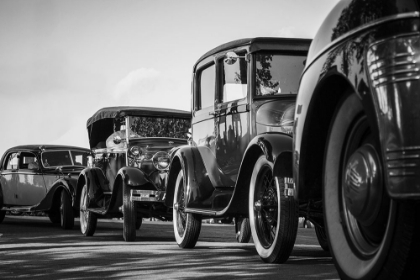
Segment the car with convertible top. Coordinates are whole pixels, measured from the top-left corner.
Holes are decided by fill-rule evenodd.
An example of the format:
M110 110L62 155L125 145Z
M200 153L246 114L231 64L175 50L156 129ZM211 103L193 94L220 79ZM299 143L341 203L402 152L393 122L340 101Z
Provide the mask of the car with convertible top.
M46 212L51 222L60 224L63 229L71 229L74 225L74 217L78 215L77 208L74 203L75 199L77 178L80 173L87 165L87 160L91 150L84 148L71 146L57 145L23 145L9 148L2 157L0 165L0 222L2 222L7 210L16 214L27 213L37 213Z
M320 27L310 48L306 65L301 80L296 105L294 137L294 170L295 192L300 202L306 205L306 214L312 222L318 225L326 235L328 246L341 279L420 279L420 164L420 2L413 0L342 0L333 8Z
M251 232L256 249L264 262L275 263L285 262L292 251L297 233L299 210L293 195L292 149L295 104L299 81L311 40L290 38L251 38L233 41L214 48L199 58L193 68L192 107L192 133L190 145L179 148L172 158L165 203L167 207L173 207L173 222L176 241L180 248L190 248L194 247L200 235L202 219L215 218L230 221L235 219L237 238L238 242L248 242Z
M154 218L165 221L172 221L172 209L165 206L166 189L171 156L180 145L187 145L188 131L190 127L191 113L187 111L161 108L120 106L121 107L108 107L98 110L87 122L87 129L92 156L88 167L82 171L78 179L76 200L80 208L80 225L82 234L86 236L92 236L96 230L97 218L123 218L123 237L125 241L134 241L136 237L136 230L140 228L143 218Z

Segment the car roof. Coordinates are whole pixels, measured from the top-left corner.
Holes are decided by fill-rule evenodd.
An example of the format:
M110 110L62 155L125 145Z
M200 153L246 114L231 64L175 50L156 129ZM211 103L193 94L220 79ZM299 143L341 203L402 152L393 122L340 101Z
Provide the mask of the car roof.
M41 150L39 149L47 150L61 150L65 149L65 150L69 149L74 150L84 150L89 151L89 149L81 147L65 145L60 145L42 144L31 144L27 145L21 145L9 148L7 151L12 150Z
M194 69L201 61L210 56L221 52L240 47L248 45L250 46L249 52L251 53L262 50L294 51L308 51L312 40L311 39L295 38L264 37L257 37L253 38L247 38L235 40L221 45L214 48L207 52L198 59L194 66Z
M189 119L191 118L191 112L182 110L172 109L167 108L145 107L123 106L119 106L117 107L106 107L99 110L91 117L88 119L86 127L88 127L95 122L107 118L112 118L130 116L148 116L173 117Z

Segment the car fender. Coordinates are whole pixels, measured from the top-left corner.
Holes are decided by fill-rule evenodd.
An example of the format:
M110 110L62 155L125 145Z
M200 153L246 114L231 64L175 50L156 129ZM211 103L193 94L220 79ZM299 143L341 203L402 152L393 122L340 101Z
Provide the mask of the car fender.
M137 168L128 166L127 166L120 168L117 174L116 178L121 177L121 180L131 187L134 187L143 186L147 184L152 184L147 178L147 177L143 171Z
M60 197L61 191L66 191L71 199L72 205L74 208L74 200L75 202L74 195L75 193L73 185L70 184L66 178L60 178L54 182L48 189L48 192L44 198L40 203L35 206L31 208L31 211L39 211L43 210L46 211L51 209L54 205L56 206L60 204Z
M248 202L250 182L255 163L260 156L264 154L269 162L273 163L273 175L279 177L284 177L293 178L292 163L293 159L292 152L292 148L293 140L291 136L287 134L271 132L258 135L251 140L247 147L242 160L238 177L230 204L225 210L225 215L232 213L239 215L248 216Z
M75 209L79 210L80 206L80 198L82 190L84 185L87 185L89 197L94 197L99 196L103 194L103 188L109 189L108 182L101 168L95 167L91 168L87 168L83 169L79 175L77 182L76 188L76 192L74 204Z
M172 207L176 181L178 174L181 169L184 171L184 177L186 188L186 199L187 207L195 207L200 208L209 206L202 205L202 201L209 197L213 194L214 188L212 180L218 184L217 175L208 172L199 149L207 149L207 147L184 146L177 150L173 157L168 176L167 192L166 196L165 205L168 207ZM215 163L214 156L213 156L205 151L203 151L205 161L210 162L212 159Z

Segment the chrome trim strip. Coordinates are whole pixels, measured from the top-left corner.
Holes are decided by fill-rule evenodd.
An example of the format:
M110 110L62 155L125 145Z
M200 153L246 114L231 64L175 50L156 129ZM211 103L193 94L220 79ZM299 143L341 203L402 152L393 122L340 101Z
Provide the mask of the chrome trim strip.
M302 76L310 66L321 56L329 49L336 45L337 45L349 37L353 36L353 35L362 31L383 23L392 21L396 20L412 18L420 18L420 13L418 12L412 12L408 13L404 13L386 17L381 18L373 21L365 25L364 25L352 30L337 38L333 41L331 42L315 55L307 65L304 70Z

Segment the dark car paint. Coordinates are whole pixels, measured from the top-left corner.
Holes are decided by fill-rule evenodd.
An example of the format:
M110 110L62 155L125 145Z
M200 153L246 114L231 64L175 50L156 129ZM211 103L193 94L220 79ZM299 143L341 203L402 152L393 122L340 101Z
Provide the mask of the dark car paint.
M60 193L63 189L67 191L72 201L72 205L74 208L74 200L77 178L84 167L72 166L61 167L60 169L44 167L40 166L38 170L25 170L26 173L31 174L37 174L43 176L43 180L46 188L44 198L34 205L4 205L3 200L3 191L0 187L0 207L12 207L20 210L21 211L31 212L38 211L47 211L51 209L56 202ZM37 158L40 163L40 156L43 151L66 150L76 150L91 153L88 149L72 146L48 145L21 145L9 149L2 155L0 170L0 176L3 175L6 156L12 152L28 152L33 153ZM47 181L45 181L45 176L51 176L55 178L51 180L51 184L47 185Z
M278 132L257 135L255 116L258 109L263 104L277 100L296 100L294 95L265 96L253 98L255 80L251 78L248 81L248 96L242 99L223 103L197 111L197 104L193 98L193 128L192 139L196 146L181 147L174 156L169 174L166 205L172 207L176 176L181 169L185 172L184 176L187 187L187 206L185 212L198 213L204 216L211 216L248 215L247 205L249 184L254 164L260 155L265 154L268 160L274 163L277 174L285 174L292 178L292 136ZM245 52L249 54L262 50L285 51L289 54L294 51L298 54L306 54L311 40L300 39L256 38L239 40L225 44L210 51L199 59L194 67L193 79L195 80L197 70L211 62L223 58L227 51ZM218 135L219 139L224 139L223 131L229 136L229 130L241 132L235 135L235 143L223 149L218 148L214 140L214 129ZM230 165L223 165L218 154L225 150L226 160ZM255 68L251 66L248 75L255 76ZM255 59L251 54L249 65L255 65ZM227 137L225 143L230 144Z
M409 163L404 160L404 154L408 153L412 157L419 158L420 133L413 128L420 127L420 111L411 104L420 104L420 96L412 89L419 89L419 80L412 80L411 86L407 83L389 83L386 90L389 102L386 109L393 114L381 114L380 105L370 80L366 58L370 45L381 40L385 40L404 33L418 34L420 28L419 11L419 1L406 0L402 1L354 1L347 0L339 2L323 23L314 39L309 52L306 68L302 77L296 107L294 149L294 176L300 201L322 200L322 163L328 130L335 110L341 99L348 92L355 92L360 98L367 114L370 126L378 129L375 133L380 136L381 158L385 167L390 166L392 160L400 158L397 163L400 167L396 172L400 175L392 176L390 170L386 170L388 184L386 184L389 195L394 198L420 197L420 172L418 159ZM412 165L418 166L413 170Z

